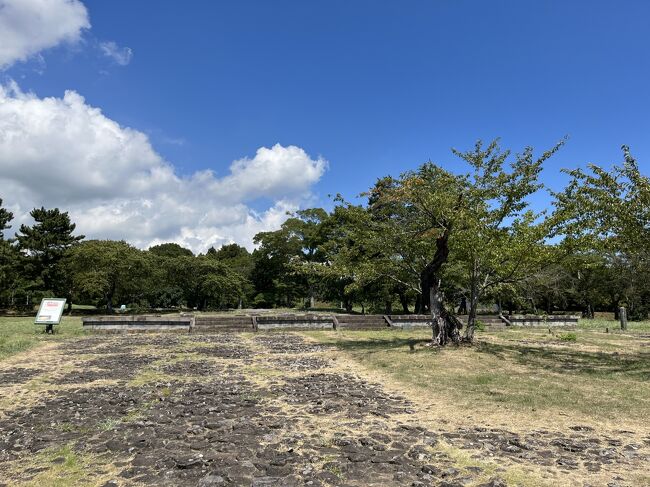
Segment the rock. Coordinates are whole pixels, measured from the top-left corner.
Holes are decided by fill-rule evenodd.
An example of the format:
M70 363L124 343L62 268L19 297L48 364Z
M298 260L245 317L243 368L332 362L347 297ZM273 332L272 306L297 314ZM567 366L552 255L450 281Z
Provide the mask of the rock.
M424 465L420 470L426 474L437 476L441 476L441 471L438 467L431 465Z
M203 458L196 456L189 456L185 457L175 458L174 460L177 468L181 469L196 468L203 466Z
M214 474L209 474L204 477L198 482L198 487L209 487L221 485L225 484L226 480L222 476Z
M141 454L135 456L131 463L134 466L151 466L155 465L157 459Z
M280 487L285 485L282 478L278 477L263 477L259 478L254 478L252 482L251 487Z

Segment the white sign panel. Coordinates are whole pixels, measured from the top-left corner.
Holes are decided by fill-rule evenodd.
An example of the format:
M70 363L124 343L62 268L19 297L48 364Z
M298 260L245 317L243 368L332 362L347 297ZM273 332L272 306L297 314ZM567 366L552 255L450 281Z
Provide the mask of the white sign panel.
M35 324L59 324L65 307L66 299L62 298L44 298L41 302L35 321Z

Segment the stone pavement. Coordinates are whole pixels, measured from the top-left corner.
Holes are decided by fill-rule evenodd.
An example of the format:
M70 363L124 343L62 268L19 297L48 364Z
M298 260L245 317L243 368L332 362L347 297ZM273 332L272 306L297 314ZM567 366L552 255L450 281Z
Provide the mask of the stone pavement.
M549 485L566 473L567 486L572 484L570 472L598 473L609 465L648 466L650 438L644 443L625 442L625 438L606 438L579 425L562 435L547 430L522 434L478 427L435 432L418 422L414 403L336 365L339 353L294 333L263 334L90 336L66 341L31 361L2 364L0 371L0 486L39 480L53 461L46 453L68 445L86 466L79 485L262 486L376 486L399 485L422 486L508 486L507 465L531 465L540 471L554 469ZM613 476L610 485L630 485L623 477ZM21 400L11 402L12 393Z

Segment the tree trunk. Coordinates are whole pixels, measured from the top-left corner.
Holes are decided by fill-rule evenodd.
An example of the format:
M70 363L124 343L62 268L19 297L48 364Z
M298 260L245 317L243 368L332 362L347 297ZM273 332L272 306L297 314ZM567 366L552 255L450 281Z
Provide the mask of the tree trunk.
M627 315L626 308L624 307L620 307L619 310L619 314L620 326L621 330L626 330L627 328Z
M399 295L398 293L400 303L402 307L402 310L404 314L409 314L408 301L407 297L406 297L405 293L400 292Z
M619 319L619 310L618 301L619 300L615 301L613 305L614 311L614 319L617 320Z
M467 306L467 301L466 296L463 295L461 298L458 311L458 314L466 314L468 313Z
M419 294L416 296L415 307L415 311L414 309L415 314L424 314L424 310L422 304L422 296L423 295Z
M421 274L421 290L428 290L429 306L432 318L432 344L438 346L444 346L451 342L456 343L460 343L460 331L462 325L457 318L448 312L444 306L442 293L440 272L442 267L447 261L449 253L448 241L450 228L447 228L441 236L436 241L436 251L432 260L424 269Z
M314 308L315 306L315 298L313 294L309 296L309 306L310 308Z
M474 333L476 326L476 320L478 304L478 290L474 288L476 286L473 286L472 293L470 300L470 305L468 315L467 323L467 327L465 335L465 339L470 343L473 339Z
M392 313L392 300L386 300L385 303L385 314L387 315L391 315Z

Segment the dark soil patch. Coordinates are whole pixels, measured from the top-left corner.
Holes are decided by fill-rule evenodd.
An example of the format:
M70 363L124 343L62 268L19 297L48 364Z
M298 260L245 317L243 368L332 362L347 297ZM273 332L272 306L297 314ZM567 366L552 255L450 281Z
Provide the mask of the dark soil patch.
M302 371L307 370L315 370L328 368L332 365L332 361L313 357L293 357L289 358L283 358L275 359L270 363L281 368L292 371L298 370Z
M333 347L317 344L309 343L299 336L295 335L273 333L266 335L260 335L255 337L255 341L266 348L271 353L304 353L321 352L333 349Z
M15 368L7 371L0 371L0 385L17 384L24 383L43 372L39 369L23 368Z
M307 411L311 414L323 414L342 413L352 418L360 418L371 415L386 417L392 414L413 412L412 405L405 398L385 394L380 387L361 380L350 375L318 373L309 375L286 379L286 384L278 388L286 395L284 399L287 403L308 405Z
M650 461L648 451L643 449L642 445L630 444L625 445L618 439L596 436L588 429L583 433L572 432L563 436L558 436L557 432L545 431L534 431L524 436L500 429L473 428L475 429L462 429L441 435L457 447L475 450L480 449L489 454L526 460L538 465L549 466L553 465L570 469L582 464L589 471L598 471L605 465L614 463L621 464L640 461L645 462Z
M153 356L148 356L133 354L124 353L120 354L112 354L88 361L84 363L84 367L102 370L103 378L108 379L120 379L129 380L136 376L144 366L145 367L157 359Z
M232 373L231 367L224 367L215 363L206 361L199 361L186 360L162 365L156 369L164 373L176 376L199 376L208 379L219 377L225 373Z
M204 347L196 348L191 351L195 353L212 357L228 359L251 359L253 354L251 350L242 346L234 347L236 346L227 346Z
M83 384L99 380L107 380L111 379L111 373L106 370L87 370L81 369L69 373L61 377L49 380L53 384L61 385L68 384Z
M241 338L236 334L195 334L184 337L184 342L197 343L227 344L242 344L243 342Z

